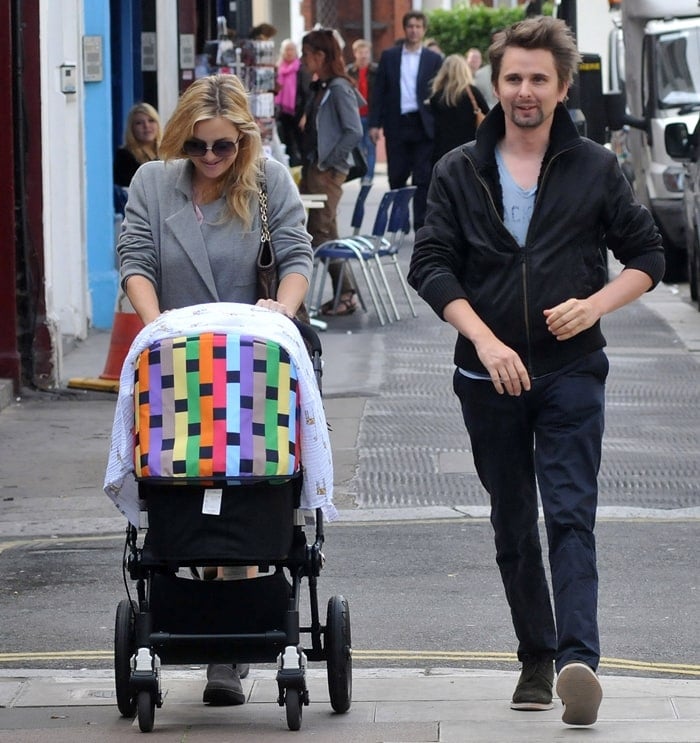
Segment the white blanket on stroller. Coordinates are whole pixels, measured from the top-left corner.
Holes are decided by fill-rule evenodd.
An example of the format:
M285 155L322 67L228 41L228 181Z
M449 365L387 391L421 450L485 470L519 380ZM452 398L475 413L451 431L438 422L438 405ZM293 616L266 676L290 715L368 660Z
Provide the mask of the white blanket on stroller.
M304 472L301 505L303 509L321 508L327 521L338 517L333 502L333 473L331 447L321 395L308 351L297 329L289 319L280 313L251 305L213 302L165 312L141 331L132 344L121 371L120 384L113 425L109 459L105 476L104 491L133 525L139 526L139 505L138 490L134 472L134 387L135 367L138 356L154 342L167 338L210 332L249 335L276 342L287 351L297 367L302 409L301 420L301 459Z

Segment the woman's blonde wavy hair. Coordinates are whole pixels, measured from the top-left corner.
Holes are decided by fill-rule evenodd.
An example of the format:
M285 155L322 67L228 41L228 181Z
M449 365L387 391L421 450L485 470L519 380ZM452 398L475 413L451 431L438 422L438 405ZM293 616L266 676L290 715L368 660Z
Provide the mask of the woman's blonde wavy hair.
M473 84L473 77L471 71L464 55L453 54L446 57L432 84L432 94L441 93L444 101L448 106L455 106L466 93L467 87Z
M124 141L124 145L140 164L159 157L159 149L162 137L162 127L159 115L155 108L150 104L143 101L132 106L128 113L125 126ZM133 131L133 124L135 117L140 114L143 114L156 122L157 128L155 141L152 149L147 150L136 138Z
M247 92L237 75L221 74L201 78L192 83L181 96L173 113L166 125L160 148L160 155L163 160L185 158L183 147L185 141L193 137L195 126L198 122L215 118L227 118L238 130L240 135L236 158L221 180L221 191L225 195L226 209L229 216L238 216L249 230L252 223L251 203L257 203L258 184L262 171L262 145L258 126L250 110Z

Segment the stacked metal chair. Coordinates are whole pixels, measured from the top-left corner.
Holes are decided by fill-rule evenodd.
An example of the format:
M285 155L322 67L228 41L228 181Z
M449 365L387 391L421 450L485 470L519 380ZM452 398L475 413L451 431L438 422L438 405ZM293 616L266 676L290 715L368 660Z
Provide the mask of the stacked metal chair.
M380 243L376 248L374 255L383 275L382 259L386 259L396 270L400 285L410 310L413 317L417 317L407 281L401 269L398 259L399 251L406 241L406 237L410 230L410 204L416 191L416 186L409 186L398 189L394 200L387 230L388 241ZM397 320L400 318L394 299L388 287L385 277L389 300Z
M372 229L369 234L360 234L364 211L364 205L371 185L362 185L357 199L351 223L353 234L349 236L327 241L316 247L314 255L314 262L309 291L310 304L312 314L317 313L321 305L326 280L328 263L335 259L343 260L342 269L344 273L352 261L356 261L381 326L392 319L380 289L389 290L382 264L376 260L375 255L379 245L389 246L389 241L386 236L389 224L391 209L398 191L389 191L384 194L379 204ZM337 309L340 298L343 272L333 300L333 311ZM358 298L363 309L367 309L362 294L357 290Z

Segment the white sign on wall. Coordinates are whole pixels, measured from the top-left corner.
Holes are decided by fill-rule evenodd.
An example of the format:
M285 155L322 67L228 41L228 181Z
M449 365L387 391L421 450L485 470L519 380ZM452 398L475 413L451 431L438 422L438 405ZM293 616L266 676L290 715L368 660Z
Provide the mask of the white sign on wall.
M100 35L87 35L82 38L83 54L83 80L86 82L98 82L103 80L104 76L103 37Z
M195 65L195 34L179 34L179 49L180 69L194 69Z
M157 36L156 32L142 32L141 37L141 67L142 71L157 71Z

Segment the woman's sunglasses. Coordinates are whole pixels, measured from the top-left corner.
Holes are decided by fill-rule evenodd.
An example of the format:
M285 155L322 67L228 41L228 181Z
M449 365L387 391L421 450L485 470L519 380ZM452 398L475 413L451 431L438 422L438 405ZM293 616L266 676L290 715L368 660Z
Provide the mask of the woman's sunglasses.
M185 141L183 145L183 152L190 157L204 157L210 149L216 157L228 157L234 154L238 148L238 143L242 135L239 135L238 139L234 141L225 139L217 140L210 147L204 141L197 139L190 139Z

